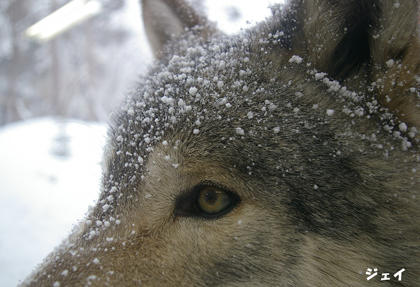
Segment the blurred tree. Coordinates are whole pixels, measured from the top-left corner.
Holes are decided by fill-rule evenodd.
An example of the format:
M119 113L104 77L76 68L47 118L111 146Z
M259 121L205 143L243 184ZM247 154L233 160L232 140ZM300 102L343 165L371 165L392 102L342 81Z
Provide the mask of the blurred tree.
M2 40L0 44L0 125L26 118L50 115L77 118L87 120L107 120L108 115L118 101L124 88L128 85L125 80L130 69L126 69L127 64L134 64L129 60L133 49L129 45L133 35L132 29L120 22L126 4L124 0L100 0L103 8L102 13L55 38L45 43L36 43L23 36L24 31L29 27L68 2L70 0L0 0L0 36Z

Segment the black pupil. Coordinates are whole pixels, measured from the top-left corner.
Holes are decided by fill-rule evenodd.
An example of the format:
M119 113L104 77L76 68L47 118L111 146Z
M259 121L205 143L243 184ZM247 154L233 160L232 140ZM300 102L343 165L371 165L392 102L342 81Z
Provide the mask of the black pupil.
M205 194L204 199L207 204L212 205L216 203L218 199L217 193L213 190L209 191L208 190Z

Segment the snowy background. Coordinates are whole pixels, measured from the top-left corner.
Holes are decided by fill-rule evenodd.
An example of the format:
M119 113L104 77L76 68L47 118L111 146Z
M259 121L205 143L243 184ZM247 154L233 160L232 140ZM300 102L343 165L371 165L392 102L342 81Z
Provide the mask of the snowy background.
M24 279L43 258L68 235L74 224L81 220L88 209L98 197L101 171L100 163L106 138L107 124L54 117L44 117L38 118L28 117L27 119L0 126L0 279L0 287L16 286L20 280ZM227 33L236 33L242 28L248 27L270 15L269 4L282 1L207 0L203 5L210 19L217 22L218 26ZM126 0L125 8L121 10L121 14L118 19L123 19L128 26L132 27L134 37L129 42L134 57L128 70L142 72L151 59L149 47L145 43L138 5L135 0ZM134 81L137 72L132 72L133 76L125 81ZM129 87L128 83L122 84Z

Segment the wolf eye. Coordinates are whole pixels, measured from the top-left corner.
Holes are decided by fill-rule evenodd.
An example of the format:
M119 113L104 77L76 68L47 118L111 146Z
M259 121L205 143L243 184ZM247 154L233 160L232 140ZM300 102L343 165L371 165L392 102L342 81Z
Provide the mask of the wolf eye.
M175 204L175 215L187 217L200 217L209 219L218 218L232 211L238 204L240 200L238 196L235 194L222 188L220 188L212 184L207 184L201 184L189 192L177 198Z
M225 210L232 203L232 199L226 191L214 187L209 186L202 188L198 194L197 203L200 209L204 212L208 214L216 214L221 212Z
M239 202L239 197L235 194L218 187L211 185L204 185L196 189L196 194L195 205L199 216L207 218L216 218L226 214L233 210Z

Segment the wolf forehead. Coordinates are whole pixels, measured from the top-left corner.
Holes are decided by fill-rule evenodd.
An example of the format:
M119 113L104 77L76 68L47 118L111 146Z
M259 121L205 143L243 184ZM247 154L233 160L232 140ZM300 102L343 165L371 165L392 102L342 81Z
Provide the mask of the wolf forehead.
M322 218L303 218L304 222L316 227L319 221L329 218L332 224L359 225L367 218L361 216L351 224L346 222L355 211L366 207L346 199L354 183L360 181L360 176L352 161L354 157L344 150L353 148L351 142L343 147L335 137L360 119L353 118L353 122L347 122L351 117L340 111L342 103L331 98L343 99L327 85L321 84L317 79L325 76L311 69L310 64L297 56L279 56L278 62L274 62L271 56L267 57L262 47L268 49L273 45L279 45L278 39L281 35L248 34L231 39L214 39L209 43L199 43L195 46L179 50L177 54L159 64L129 97L116 118L111 137L114 146L113 155L108 161L108 173L105 177L105 191L111 190L116 182L138 187L142 177L148 174L147 168L155 164L146 165L150 157L160 153L163 159L167 158L168 168L184 169L178 158L169 158L174 154L167 149L176 149L176 156L186 157L193 161L201 160L203 168L216 162L219 173L230 173L253 187L259 182L266 188L258 196L267 197L283 192L282 199L294 205L312 198L315 203L301 208L307 214L328 204L335 207L323 213ZM310 197L316 190L326 192L323 198ZM335 210L341 210L342 217L332 220ZM357 100L347 100L347 106L356 105ZM330 196L340 198L330 204ZM101 197L105 200L109 193L105 192ZM99 214L104 206L97 206ZM126 192L137 192L129 187ZM294 194L287 199L286 193ZM107 180L106 176L111 176L113 180Z
M125 150L125 162L130 161L135 165L142 165L156 144L173 140L172 145L187 138L196 148L200 146L213 152L211 142L217 146L252 149L253 145L275 145L278 150L280 137L286 140L301 129L301 126L311 124L307 113L318 114L317 122L327 114L326 110L317 110L318 104L329 101L333 110L336 103L326 99L326 89L314 80L315 75L307 72L311 65L298 56L286 57L279 53L276 61L265 55L265 49L271 49L273 45L281 46L281 38L285 34L280 32L274 35L261 33L247 33L231 38L214 38L208 43L197 43L192 48L190 43L179 49L175 56L163 60L128 96L127 101L116 118L111 137L117 150ZM264 134L269 142L261 143L260 139ZM205 142L200 142L201 134L205 134ZM317 127L312 126L312 133L317 133ZM249 139L258 142L252 144Z

